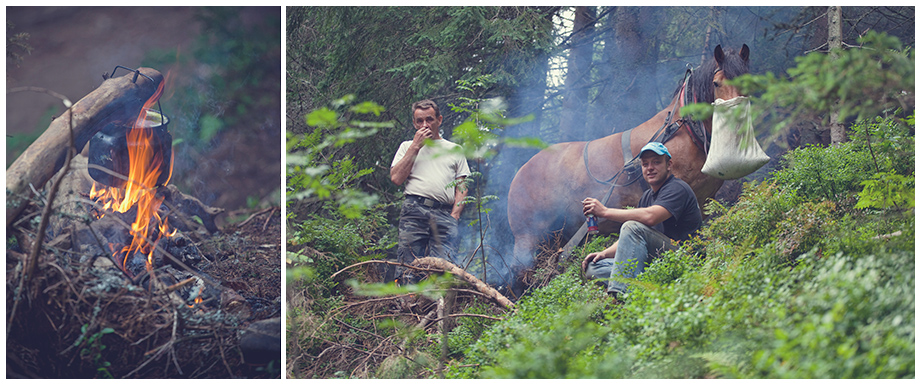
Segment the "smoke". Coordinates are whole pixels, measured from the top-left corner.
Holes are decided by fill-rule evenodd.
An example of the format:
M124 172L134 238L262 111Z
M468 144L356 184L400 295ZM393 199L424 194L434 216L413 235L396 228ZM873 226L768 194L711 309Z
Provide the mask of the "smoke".
M506 128L499 133L502 138L535 137L549 144L561 142L561 116L586 113L585 127L574 128L588 141L632 128L650 118L668 104L687 67L698 67L703 59L711 59L714 46L721 44L725 48L739 48L743 42L752 47L752 64L760 62L758 55L765 55L755 42L756 36L771 25L762 10L720 8L717 16L725 28L714 31L703 41L706 33L699 33L699 41L691 41L684 37L665 36L659 24L668 22L668 9L646 9L625 10L626 14L638 11L651 18L638 18L638 30L645 36L627 41L598 38L593 40L602 54L596 55L592 64L598 77L589 104L570 106L579 111L564 111L562 101L566 93L560 87L565 71L549 67L551 63L565 63L565 53L547 58L547 66L534 68L536 81L522 82L509 98L508 116L514 118L530 115L534 119L527 123ZM467 267L470 272L495 287L508 287L520 271L532 267L534 254L523 256L516 261L513 254L514 240L508 221L508 191L515 174L539 149L501 145L494 157L480 162L470 160L470 167L481 172L482 194L499 197L483 206L489 211L483 214L481 235L479 224L461 227L461 267ZM680 8L699 19L697 28L706 28L703 16L710 14L710 7ZM682 46L667 53L668 57L660 57L656 41L681 41ZM467 206L465 217L476 214L475 207ZM653 50L645 56L638 57L635 52ZM559 228L545 229L547 234ZM655 24L646 20L659 20Z

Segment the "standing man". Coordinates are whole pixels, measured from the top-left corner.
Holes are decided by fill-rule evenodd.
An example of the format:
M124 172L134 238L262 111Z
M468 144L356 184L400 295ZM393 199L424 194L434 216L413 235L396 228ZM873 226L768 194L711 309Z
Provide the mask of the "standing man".
M581 265L589 278L604 279L615 277L635 278L656 257L663 251L676 249L672 241L683 241L700 228L702 218L696 197L689 185L670 173L671 157L666 147L660 142L650 142L639 151L643 177L650 187L641 197L637 208L631 209L608 208L593 198L587 198L582 202L585 215L592 214L597 217L623 223L618 241L603 251L587 255ZM615 297L627 290L627 284L610 279L607 285L607 294Z
M467 194L466 188L461 181L471 174L466 159L461 153L450 151L460 146L441 138L439 129L443 119L436 103L426 99L412 104L413 124L416 130L413 140L402 142L391 164L390 175L393 182L398 185L405 183L405 201L402 208L398 227L399 233L397 256L399 262L409 264L418 257L433 256L451 261L455 257L458 238L458 221L464 206L462 202ZM402 280L414 283L418 279L408 273ZM455 187L447 187L456 180ZM402 273L402 268L398 268L396 273Z

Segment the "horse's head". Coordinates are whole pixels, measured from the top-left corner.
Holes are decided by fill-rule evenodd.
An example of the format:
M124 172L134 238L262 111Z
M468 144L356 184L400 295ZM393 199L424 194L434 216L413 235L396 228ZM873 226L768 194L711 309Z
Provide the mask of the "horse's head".
M748 73L749 48L745 43L739 53L731 49L723 51L721 44L715 48L713 58L705 62L696 70L691 78L691 92L696 102L712 103L717 99L728 100L738 96L743 96L737 88L724 83L738 76Z
M744 74L748 72L749 48L745 43L738 54L730 51L726 54L722 49L720 45L715 48L714 55L715 62L718 64L718 68L714 70L712 81L714 89L714 95L715 99L729 100L739 96L743 96L736 87L725 84L725 81Z

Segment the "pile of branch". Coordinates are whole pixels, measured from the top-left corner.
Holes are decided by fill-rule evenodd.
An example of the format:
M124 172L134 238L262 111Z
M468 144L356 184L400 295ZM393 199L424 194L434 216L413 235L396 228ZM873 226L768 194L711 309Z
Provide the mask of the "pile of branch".
M181 290L187 290L195 282L192 278L168 286L152 275L149 285L135 284L113 265L109 256L99 255L86 258L60 236L41 244L36 255L35 269L29 280L20 285L23 268L29 258L23 247L29 248L36 238L34 223L27 221L10 228L10 236L18 241L7 249L7 374L12 378L211 378L263 377L271 373L257 373L247 352L244 341L253 329L245 321L255 313L244 298L210 280L220 295L207 305L189 305L184 296L176 296ZM23 214L40 209L42 203L34 201ZM157 269L147 274L163 274ZM280 355L280 345L274 353Z
M446 337L459 318L478 319L485 325L498 320L506 313L514 310L514 304L500 293L452 263L439 258L420 258L410 265L384 260L373 260L350 265L331 275L328 279L340 279L344 273L359 270L358 274L375 281L381 281L375 275L377 270L367 267L377 264L395 265L429 274L450 273L458 282L449 289L436 292L402 294L379 297L363 297L354 295L348 288L344 288L345 304L326 312L316 306L317 300L305 289L288 293L289 323L287 376L297 378L327 378L341 376L352 378L383 377L414 377L436 366L441 371L448 355ZM393 329L379 330L377 320L395 319L410 330L424 331L431 338L442 339L440 358L424 351L404 332L394 333ZM476 303L491 304L491 309L484 314L457 312L451 310L468 308ZM303 251L315 260L327 257L323 253L307 248Z
M33 278L19 291L14 284L20 271L14 267L21 264L27 255L10 250L7 255L7 305L20 301L16 314L8 314L7 337L8 376L30 378L67 377L72 378L104 378L233 377L239 372L230 369L243 362L236 351L239 335L232 325L238 320L231 316L221 320L208 320L209 313L178 304L173 292L178 287L163 287L150 290L126 284L127 280L108 269L94 268L100 260L90 259L81 264L74 264L71 250L46 245L39 254ZM17 228L17 233L31 231L26 228Z
M349 265L328 277L314 278L313 287L332 281L339 282L338 289L343 296L343 305L330 307L327 295L317 299L309 284L289 282L287 299L288 321L287 374L289 378L427 378L434 371L440 373L452 357L447 350L447 335L460 319L481 325L480 332L515 310L515 305L504 295L454 264L442 259L428 257L415 260L411 265L385 260L372 260ZM448 291L369 297L358 296L342 283L344 276L359 277L368 282L382 282L381 271L370 267L381 265L397 266L427 274L450 273L457 282ZM558 233L554 240L543 247L535 259L535 267L523 273L524 284L531 288L543 286L564 270L566 263L560 261L562 242ZM301 252L314 261L333 262L334 257L304 246ZM395 319L402 325L397 332L379 327L376 320ZM411 330L425 332L427 344L411 343ZM439 338L442 342L440 356L419 346L432 346ZM472 307L482 308L486 303L488 311L463 312Z

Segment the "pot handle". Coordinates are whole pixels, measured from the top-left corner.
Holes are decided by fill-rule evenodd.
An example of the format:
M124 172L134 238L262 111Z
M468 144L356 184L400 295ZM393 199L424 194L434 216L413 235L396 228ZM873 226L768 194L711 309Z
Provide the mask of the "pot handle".
M103 77L105 79L114 78L116 71L120 68L134 73L134 77L132 79L132 83L136 83L138 76L143 76L152 82L155 81L150 77L142 73L137 69L133 69L120 65L116 65L111 74L112 75L104 74ZM163 111L158 98L157 102L157 106L160 112L163 113Z

